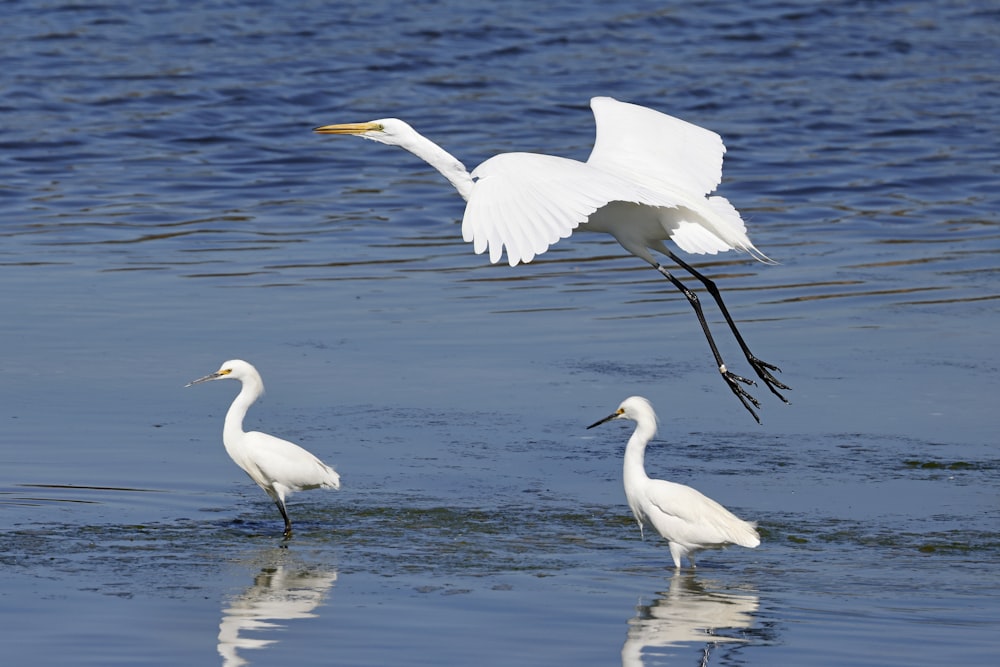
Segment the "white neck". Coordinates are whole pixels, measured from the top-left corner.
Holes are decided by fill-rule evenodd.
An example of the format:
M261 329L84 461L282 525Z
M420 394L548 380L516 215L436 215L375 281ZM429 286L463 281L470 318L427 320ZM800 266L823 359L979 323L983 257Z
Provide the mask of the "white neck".
M644 466L644 456L646 445L656 434L655 424L643 424L639 423L628 442L624 457L623 475L625 479L648 479Z
M243 434L243 420L249 408L256 400L262 389L260 383L248 378L243 380L241 391L234 400L226 414L224 425L223 438L224 442L228 442L232 436Z
M464 165L456 158L436 144L414 131L414 136L408 138L406 142L399 145L425 161L439 171L456 189L466 202L471 195L474 183L470 174Z

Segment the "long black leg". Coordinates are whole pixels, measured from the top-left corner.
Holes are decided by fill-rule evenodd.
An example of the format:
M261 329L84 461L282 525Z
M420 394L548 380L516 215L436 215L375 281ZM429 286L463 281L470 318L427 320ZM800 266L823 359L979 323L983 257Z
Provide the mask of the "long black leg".
M718 366L719 370L727 384L756 421L760 424L760 420L753 407L760 409L760 403L742 387L740 383L751 386L756 385L754 381L735 374L728 370L723 360L710 331L701 306L699 297L676 278L664 267L658 264L655 268L678 289L683 293L694 309Z
M713 281L679 258L671 252L667 252L668 256L676 263L701 282L712 296L723 315L746 358L757 374L765 383L772 393L787 404L787 400L777 389L790 390L791 388L778 380L772 375L771 371L780 372L780 368L762 360L753 355L743 338L724 303L720 292Z
M284 520L285 526L283 533L284 538L287 539L291 537L292 531L292 526L283 502L279 499L275 499L275 503L281 513Z

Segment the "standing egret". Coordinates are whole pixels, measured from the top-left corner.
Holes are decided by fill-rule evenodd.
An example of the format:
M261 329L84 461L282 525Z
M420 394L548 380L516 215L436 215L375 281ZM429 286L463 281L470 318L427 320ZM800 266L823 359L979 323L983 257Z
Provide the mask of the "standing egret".
M701 282L714 299L747 360L772 393L787 403L780 391L791 389L773 376L780 368L754 357L730 315L714 282L677 257L663 243L669 238L687 253L710 254L738 249L765 263L774 263L752 245L739 212L722 196L706 196L720 184L725 147L718 134L660 112L603 96L591 99L597 129L595 145L587 162L533 153L506 153L490 158L470 174L461 162L399 119L390 118L361 123L328 125L316 128L316 133L355 135L385 144L402 147L436 168L467 202L462 224L463 240L473 243L476 254L489 249L491 263L498 263L505 247L510 266L526 263L577 228L611 234L626 250L649 263L685 295L694 309L723 379L758 423L759 402L741 386L757 384L728 370L711 334L698 297L654 258L653 250L666 256Z
M636 428L625 447L623 479L626 497L642 533L645 524L651 524L668 543L675 568L681 568L681 557L687 557L693 569L695 567L694 554L701 549L723 547L731 543L754 549L759 545L760 539L753 523L741 520L721 505L689 486L648 477L644 467L644 455L647 444L655 436L658 422L655 412L647 399L639 396L632 396L623 401L615 412L587 427L589 429L615 419L626 419L636 422Z
M247 432L243 431L243 420L249 408L263 393L264 388L261 376L254 366L243 360L231 360L223 363L219 370L189 383L187 387L203 382L222 379L234 379L242 382L242 388L226 414L223 432L224 446L231 459L242 469L267 493L277 506L285 522L284 537L290 538L292 529L285 505L285 497L294 492L318 488L339 489L340 481L338 472L298 445L265 433L255 431Z

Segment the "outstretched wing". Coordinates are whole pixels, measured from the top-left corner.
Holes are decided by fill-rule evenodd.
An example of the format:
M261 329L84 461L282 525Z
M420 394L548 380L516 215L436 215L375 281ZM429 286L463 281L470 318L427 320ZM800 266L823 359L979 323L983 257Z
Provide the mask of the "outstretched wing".
M721 183L723 156L726 150L721 137L714 132L682 120L642 106L621 102L609 97L596 97L590 100L596 123L596 137L594 147L587 163L653 190L684 191L703 196L713 191Z
M721 137L712 131L645 107L621 102L609 97L595 97L591 101L597 128L595 146L586 164L619 176L660 196L680 202L677 209L663 212L662 221L672 240L685 252L713 254L735 248L746 251L759 261L774 263L751 244L742 217L728 200L720 196L705 197L721 183L723 157L726 151Z
M489 249L491 262L498 263L505 248L510 266L530 261L560 239L567 237L595 211L613 201L622 201L659 206L674 206L677 202L665 195L646 190L622 177L568 158L528 153L507 153L490 158L471 173L476 182L466 207L462 228L464 241L473 242L475 253L481 253Z

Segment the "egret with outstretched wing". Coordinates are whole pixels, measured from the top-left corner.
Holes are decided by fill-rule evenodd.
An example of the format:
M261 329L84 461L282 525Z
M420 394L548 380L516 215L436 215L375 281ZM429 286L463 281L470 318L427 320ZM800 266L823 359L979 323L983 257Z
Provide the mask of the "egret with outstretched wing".
M403 148L429 163L450 181L467 202L462 224L463 239L472 243L476 253L489 251L491 263L499 263L505 251L510 266L526 263L575 230L610 233L626 250L649 263L685 295L694 309L721 374L729 387L758 423L759 402L742 387L756 382L729 371L711 334L698 297L654 257L654 251L668 257L702 283L715 300L751 367L777 397L788 403L779 390L790 390L772 374L781 370L752 354L727 309L715 283L678 257L663 244L669 239L687 253L711 254L737 249L764 263L773 263L751 243L740 215L725 197L709 195L720 184L725 147L718 134L654 110L604 97L591 99L597 130L595 145L587 161L530 153L506 153L490 158L470 173L461 162L400 119L389 118L360 123L325 125L314 130L322 134L348 134Z

